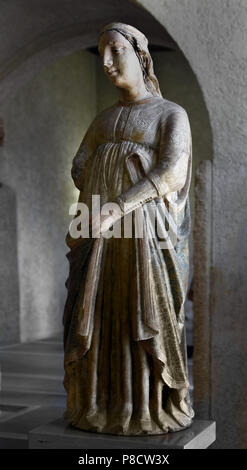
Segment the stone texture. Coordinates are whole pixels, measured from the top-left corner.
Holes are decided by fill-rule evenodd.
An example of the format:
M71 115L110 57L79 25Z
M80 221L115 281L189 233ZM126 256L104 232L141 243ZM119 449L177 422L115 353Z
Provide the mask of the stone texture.
M194 308L195 313L194 318L194 353L193 357L194 387L194 399L196 415L199 418L205 419L210 415L211 397L211 370L210 347L211 319L209 314L210 308L210 279L211 257L211 228L212 206L212 165L210 160L204 160L197 169L196 177L195 214L194 239L194 284L193 288Z

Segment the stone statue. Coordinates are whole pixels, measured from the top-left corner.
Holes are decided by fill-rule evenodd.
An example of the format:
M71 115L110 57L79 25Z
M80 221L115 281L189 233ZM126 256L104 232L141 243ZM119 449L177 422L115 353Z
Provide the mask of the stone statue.
M120 91L120 100L97 116L90 126L73 160L72 175L75 185L80 191L79 202L90 207L90 232L88 237L73 237L69 231L66 241L69 248L70 275L66 283L68 294L64 312L65 386L67 394L67 408L65 416L72 425L83 430L122 435L159 434L181 430L191 425L194 414L190 404L184 318L184 308L188 279L188 237L190 229L190 216L188 195L191 177L192 152L190 126L186 112L182 107L162 97L154 71L146 37L134 27L120 23L113 23L103 28L99 41L99 50L105 71L111 81ZM91 197L96 195L100 196L100 206L111 202L114 210L105 211L93 222ZM116 226L121 227L120 236L108 236ZM124 220L135 234L124 234ZM154 218L159 229L159 234L154 229Z

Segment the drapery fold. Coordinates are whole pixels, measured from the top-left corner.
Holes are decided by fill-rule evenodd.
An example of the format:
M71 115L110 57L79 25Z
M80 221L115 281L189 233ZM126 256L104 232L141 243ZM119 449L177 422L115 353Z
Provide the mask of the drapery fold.
M74 242L68 234L67 241L70 251L67 256L70 263L70 274L66 283L68 294L64 312L64 325L65 371L64 384L67 394L67 405L66 416L73 425L81 429L116 434L159 434L182 429L190 425L194 414L190 404L184 316L184 304L188 281L188 241L190 222L188 191L191 174L191 155L189 156L184 188L175 193L162 196L157 193L155 185L147 177L157 164L157 153L154 146L122 139L118 136L111 141L102 143L90 154L91 161L85 169L84 178L80 177L81 194L78 200L89 204L92 194L101 195L101 202L116 201L118 195L125 194L141 180L147 181L146 191L143 185L144 200L137 192L130 211L122 216L122 228L126 217L131 217L133 237L85 239ZM159 233L153 222L158 219ZM94 133L99 133L94 124ZM163 242L165 249L160 249ZM133 112L133 126L135 121Z

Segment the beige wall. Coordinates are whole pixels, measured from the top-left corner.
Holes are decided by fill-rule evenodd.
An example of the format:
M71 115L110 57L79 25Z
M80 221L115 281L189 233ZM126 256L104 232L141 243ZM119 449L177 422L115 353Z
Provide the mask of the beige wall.
M68 215L69 205L77 199L77 192L70 177L71 161L90 122L96 114L95 75L95 56L87 52L78 52L59 60L44 70L37 77L20 89L14 98L6 104L2 114L4 120L6 133L4 145L1 149L0 161L1 181L15 193L17 205L18 255L20 295L19 307L20 311L20 337L22 341L49 336L62 329L62 315L65 297L65 289L64 284L68 270L68 262L64 255L67 251L64 240L70 219ZM2 295L6 297L5 308L1 313L1 323L5 329L9 341L16 341L12 329L6 330L6 324L16 320L9 317L13 295L10 278L7 285ZM5 245L0 244L3 251Z

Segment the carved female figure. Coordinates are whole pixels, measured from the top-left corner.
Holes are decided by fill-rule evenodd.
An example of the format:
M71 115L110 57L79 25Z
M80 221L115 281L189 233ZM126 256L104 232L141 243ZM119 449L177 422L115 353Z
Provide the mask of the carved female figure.
M191 424L194 413L190 405L184 321L184 307L188 278L188 240L190 221L188 193L190 184L192 155L190 126L185 110L178 105L163 98L154 71L146 37L134 27L119 23L106 25L100 34L99 49L105 71L114 85L120 90L121 100L98 115L89 128L73 161L72 174L76 187L80 190L79 201L91 206L92 195L100 195L100 204L115 202L120 209L101 216L100 220L94 224L94 237L75 239L68 233L70 273L67 283L68 293L64 314L65 373L64 383L67 393L67 406L66 415L72 425L84 430L116 434L160 434L183 429ZM122 230L120 237L104 237L108 230L130 217L136 235L125 237ZM154 213L158 216L159 234L153 230L152 217ZM141 217L143 225L142 236L138 236L136 228ZM165 240L165 248L161 248L161 239Z

